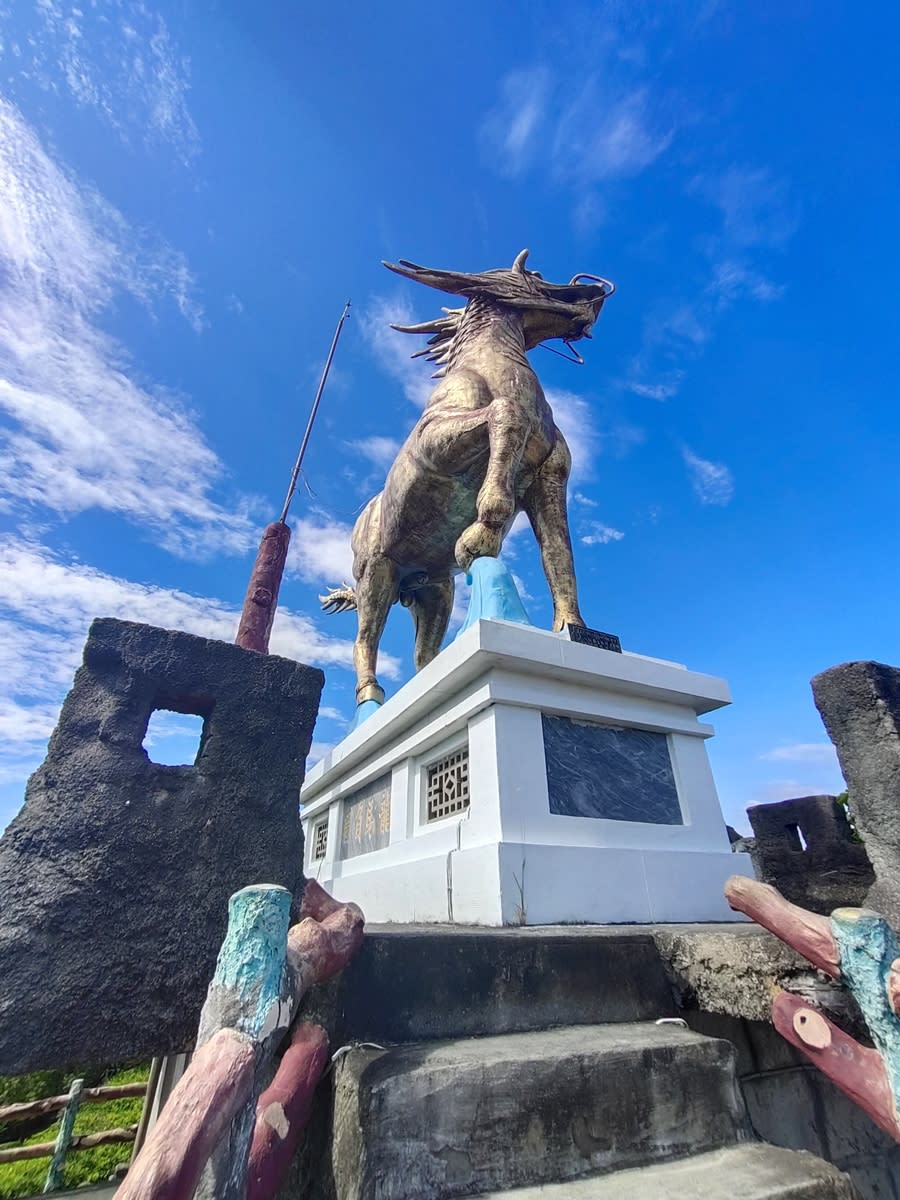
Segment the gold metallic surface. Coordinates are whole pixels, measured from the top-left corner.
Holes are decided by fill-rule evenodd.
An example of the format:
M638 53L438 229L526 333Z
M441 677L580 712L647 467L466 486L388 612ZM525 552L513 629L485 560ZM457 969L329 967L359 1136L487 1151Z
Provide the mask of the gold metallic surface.
M439 290L466 297L465 307L444 310L443 317L401 331L431 335L423 353L438 365L437 384L422 415L397 455L382 492L371 500L358 519L352 535L355 588L344 586L320 598L326 611L358 610L358 632L354 648L358 701L384 698L375 676L377 650L390 606L399 601L411 611L415 629L415 665L419 670L437 655L449 621L454 595L452 577L479 556L496 557L517 512L526 512L536 537L554 606L553 629L585 624L579 610L566 503L571 457L526 352L550 338L572 342L587 336L614 285L595 276L576 276L570 284L550 284L524 266L528 251L520 253L511 268L468 274L422 268L402 260L388 269Z

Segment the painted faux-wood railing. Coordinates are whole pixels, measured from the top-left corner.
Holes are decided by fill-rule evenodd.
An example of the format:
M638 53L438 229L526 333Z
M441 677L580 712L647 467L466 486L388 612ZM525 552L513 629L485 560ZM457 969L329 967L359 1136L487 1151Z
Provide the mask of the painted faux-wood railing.
M230 897L228 926L200 1020L196 1051L116 1193L116 1200L272 1200L297 1149L311 1110L314 1090L328 1063L328 1037L323 1027L309 1022L293 1022L306 990L340 972L362 944L364 919L357 905L336 903L315 881L306 882L300 922L289 929L291 894L283 887L262 885L245 888ZM288 1046L275 1066L275 1060L288 1034Z
M133 1142L138 1128L137 1124L126 1127L75 1135L72 1129L81 1104L107 1102L119 1099L144 1095L147 1090L146 1082L85 1088L81 1079L72 1081L68 1094L10 1104L0 1108L0 1122L22 1120L61 1111L59 1129L55 1141L0 1149L0 1164L51 1156L51 1160L43 1189L44 1194L62 1189L65 1162L69 1153L108 1144Z

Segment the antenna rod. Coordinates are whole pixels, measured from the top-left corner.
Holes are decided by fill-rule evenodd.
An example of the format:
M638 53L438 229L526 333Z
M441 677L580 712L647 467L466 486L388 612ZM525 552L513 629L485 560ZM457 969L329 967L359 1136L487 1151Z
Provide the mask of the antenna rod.
M303 461L336 349L344 323L349 315L351 302L348 298L338 322L326 360L294 467L279 521L284 525L294 495Z
M236 641L241 648L261 653L267 653L291 535L286 518L294 494L312 429L343 325L349 315L350 303L348 299L336 328L311 410L280 518L265 527L250 578L242 609Z

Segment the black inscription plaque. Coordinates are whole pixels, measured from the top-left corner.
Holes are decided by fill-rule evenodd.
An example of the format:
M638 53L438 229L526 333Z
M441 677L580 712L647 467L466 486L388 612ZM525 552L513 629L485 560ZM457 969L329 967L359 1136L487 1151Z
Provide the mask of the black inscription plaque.
M569 639L573 642L619 653L623 652L620 641L616 635L591 629L585 626L578 626L567 624L566 629Z
M543 733L551 814L668 825L683 825L666 734L630 728L615 728L567 717L542 714Z

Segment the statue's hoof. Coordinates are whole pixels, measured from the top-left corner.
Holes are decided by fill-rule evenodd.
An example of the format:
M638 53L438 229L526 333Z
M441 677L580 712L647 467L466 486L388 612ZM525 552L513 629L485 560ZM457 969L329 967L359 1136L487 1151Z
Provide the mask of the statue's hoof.
M385 700L385 694L383 689L376 683L368 683L357 689L356 698L357 706L369 701L373 701L379 705L383 705Z
M467 571L474 560L480 557L498 557L501 549L502 537L500 529L494 529L482 522L475 522L463 531L455 546L455 557L458 565L463 571Z

